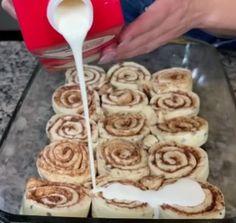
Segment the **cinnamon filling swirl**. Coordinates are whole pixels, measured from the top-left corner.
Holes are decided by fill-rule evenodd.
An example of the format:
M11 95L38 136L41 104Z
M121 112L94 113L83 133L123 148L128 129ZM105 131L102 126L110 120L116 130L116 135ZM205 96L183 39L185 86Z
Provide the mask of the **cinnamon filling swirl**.
M199 97L194 93L192 92L176 91L172 91L174 92L170 92L159 94L153 97L152 98L150 102L151 105L156 114L158 121L156 122L160 123L176 117L184 116L191 117L195 116L199 113L200 103Z
M144 67L142 65L132 62L123 62L125 63L120 63L115 65L109 69L108 74L110 78L112 85L113 85L118 88L126 88L137 89L138 87L138 83L142 81L146 81L150 80L151 76L150 72Z
M48 135L51 141L61 140L66 139L74 140L83 142L87 142L87 130L85 126L85 121L83 116L77 115L54 115L48 122L46 129ZM90 122L91 124L92 135L93 141L94 142L97 140L98 136L98 132L97 127L95 122L91 120Z
M198 147L202 145L207 141L208 135L208 122L204 119L196 116L194 117L179 117L168 120L162 123L159 123L153 126L151 126L151 133L158 136L159 141L163 141L167 142L174 141L174 142L184 144L189 146Z
M209 172L208 156L206 152L200 148L195 148L187 146L174 143L161 143L153 146L149 151L149 165L152 175L159 176L163 176L167 179L175 179L179 178L188 177L198 180L202 181L207 179Z
M202 118L195 116L197 117L190 117L192 118L186 117L180 117L169 120L163 123L157 124L157 128L162 131L165 132L169 133L188 132L195 132L199 130L206 125L207 125L207 121Z
M201 186L205 194L205 198L204 202L197 206L191 207L185 207L177 205L166 205L168 204L161 205L161 216L165 218L187 218L194 219L192 218L205 219L217 219L224 218L225 213L225 209L224 198L222 193L217 187L205 182L206 183L200 183Z
M118 90L119 89L112 91L112 92L102 96L102 105L105 106L133 106L138 105L141 103L143 103L148 104L148 100L146 96L141 92L127 89L122 90Z
M106 74L103 68L96 66L88 65L84 65L84 69L85 79L86 84L91 87L91 88L96 90L105 82L106 78ZM71 68L66 71L66 78L68 83L73 83L78 84L79 82L77 72L75 68Z
M154 109L170 109L170 110L182 108L189 108L194 107L196 106L198 102L198 98L197 97L194 93L190 92L186 92L178 91L176 92L174 92L164 93L156 96L151 99L151 104Z
M119 137L126 136L132 136L140 134L145 126L146 126L146 122L145 118L141 115L139 114L125 113L116 113L118 114L109 115L105 118L104 123L104 127L105 129L110 135Z
M123 179L132 179L136 180L141 178L149 174L149 169L147 163L147 155L145 151L135 143L132 143L126 140L113 139L98 146L97 149L97 153L98 171L100 175L108 175L112 177Z
M87 190L83 187L70 184L60 183L50 182L48 181L38 180L31 178L28 182L26 188L26 198L34 201L48 207L49 208L68 208L77 204L87 196Z
M164 83L176 85L181 87L182 85L184 89L181 90L191 90L192 84L192 75L190 70L181 68L171 68L169 69L165 69L157 72L153 74L152 80L157 83L160 84Z
M83 114L83 106L80 89L78 85L74 84L75 85L65 85L60 87L54 92L53 97L53 107L56 113L69 114ZM88 100L88 105L90 114L93 114L96 110L96 97L94 93L90 90L87 90Z
M89 179L90 178L90 174L87 148L86 144L80 142L74 142L66 140L57 141L48 145L41 151L37 160L37 164L38 170L41 176L46 179L53 181L63 182L68 180L72 181L69 183L80 183Z

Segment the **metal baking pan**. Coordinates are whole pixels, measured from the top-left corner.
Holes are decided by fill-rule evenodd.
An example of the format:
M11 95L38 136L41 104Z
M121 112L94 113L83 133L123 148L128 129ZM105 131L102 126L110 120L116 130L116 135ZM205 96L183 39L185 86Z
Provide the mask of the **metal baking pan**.
M200 115L208 120L210 128L210 132L208 142L202 147L208 152L210 163L210 172L209 181L219 187L224 192L226 207L226 218L223 220L205 220L208 222L236 222L236 164L235 160L236 156L236 112L235 101L227 80L225 74L224 70L216 50L205 44L194 42L190 42L183 44L170 44L161 48L150 54L133 59L132 60L144 65L152 72L171 67L184 67L194 70L194 91L200 96L201 102L201 109ZM144 222L155 221L153 220L121 220L83 218L85 219L50 217L24 216L18 215L27 178L31 176L38 176L35 164L35 160L39 152L48 142L45 130L46 123L52 115L51 98L52 94L57 87L64 84L65 78L63 73L53 74L49 74L43 69L38 67L29 82L6 131L0 145L0 211L0 222L63 222L67 221L74 222L135 222L140 221ZM168 222L177 222L180 220L168 220ZM198 222L206 222L203 220L194 220ZM162 222L167 220L155 220ZM192 222L192 220L186 220L186 222Z

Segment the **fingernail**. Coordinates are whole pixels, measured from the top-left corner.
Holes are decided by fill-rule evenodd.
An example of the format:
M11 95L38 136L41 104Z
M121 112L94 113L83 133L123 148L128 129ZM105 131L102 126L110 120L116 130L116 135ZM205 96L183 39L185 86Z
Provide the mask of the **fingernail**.
M12 17L16 19L16 13L14 7L10 1L3 1L2 4L3 9L7 11Z
M115 55L117 54L113 51L115 50L109 50L111 51L107 51L100 59L98 63L99 64L104 64L109 63L115 60Z
M103 50L103 54L110 53L111 51L115 51L115 50L117 46L117 44L113 44L109 46L104 49Z
M122 41L118 46L118 47L122 47L129 44L130 41L126 40L124 41Z

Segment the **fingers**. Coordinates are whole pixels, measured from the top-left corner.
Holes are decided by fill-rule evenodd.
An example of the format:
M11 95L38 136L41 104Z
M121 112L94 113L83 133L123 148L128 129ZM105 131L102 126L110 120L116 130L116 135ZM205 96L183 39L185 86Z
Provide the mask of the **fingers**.
M187 31L192 28L192 14L189 9L191 1L187 0L157 0L139 17L122 32L120 36L120 43L117 48L104 52L101 62L106 63L116 59L117 60L129 58L142 54L148 53L157 48L180 36Z
M164 43L166 43L173 38L173 39L181 35L185 28L185 22L184 22L180 20L178 21L178 25L174 25L177 18L179 18L179 14L177 10L175 13L173 13L158 26L157 26L153 29L148 31L148 32L140 34L141 35L137 36L130 41L128 42L125 41L120 44L117 49L116 53L117 59L125 58L139 55L143 53L147 53L158 47Z
M114 61L116 56L116 51L115 46L113 47L112 45L110 48L110 46L106 48L105 48L102 53L102 55L98 63L99 64L104 64Z
M3 9L9 13L12 17L16 19L17 18L16 13L14 7L12 3L12 0L2 0L2 5Z
M174 38L175 38L176 32L179 31L175 29L167 31L158 37L153 39L150 41L146 41L145 38L140 38L140 42L139 44L137 40L137 45L139 45L139 47L134 48L133 47L131 51L123 51L123 53L119 53L119 48L123 48L128 47L129 44L121 46L116 49L110 49L103 52L103 55L99 62L99 64L105 64L116 60L125 59L131 58L136 56L148 53L157 48L167 43ZM154 31L148 33L147 37L148 39L150 34L151 35L156 32L156 30L152 30ZM131 41L130 44L132 43Z
M161 39L157 37L161 37L166 34L169 30L164 30L167 28L165 27L158 27L154 29L139 36L138 36L131 41L129 42L124 42L120 44L117 48L117 52L116 53L117 59L123 58L127 56L127 55L131 56L135 56L137 55L136 52L142 53L146 53L150 51L149 47L150 43L155 42L159 39Z

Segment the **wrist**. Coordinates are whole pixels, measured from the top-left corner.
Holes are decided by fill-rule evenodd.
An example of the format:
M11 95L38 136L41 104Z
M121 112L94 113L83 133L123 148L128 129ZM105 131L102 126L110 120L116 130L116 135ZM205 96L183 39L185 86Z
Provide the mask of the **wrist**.
M196 28L203 29L216 34L228 35L235 36L236 34L236 12L235 14L236 1L234 0L227 0L227 2L220 0L207 0L203 1L195 0L190 0L191 2L191 10L193 22L192 23L192 28Z
M191 19L190 18L190 22L191 28L206 29L214 27L215 19L216 21L214 10L212 6L212 2L215 0L206 0L202 1L196 0L188 0L190 5L189 7L189 11L188 12Z

